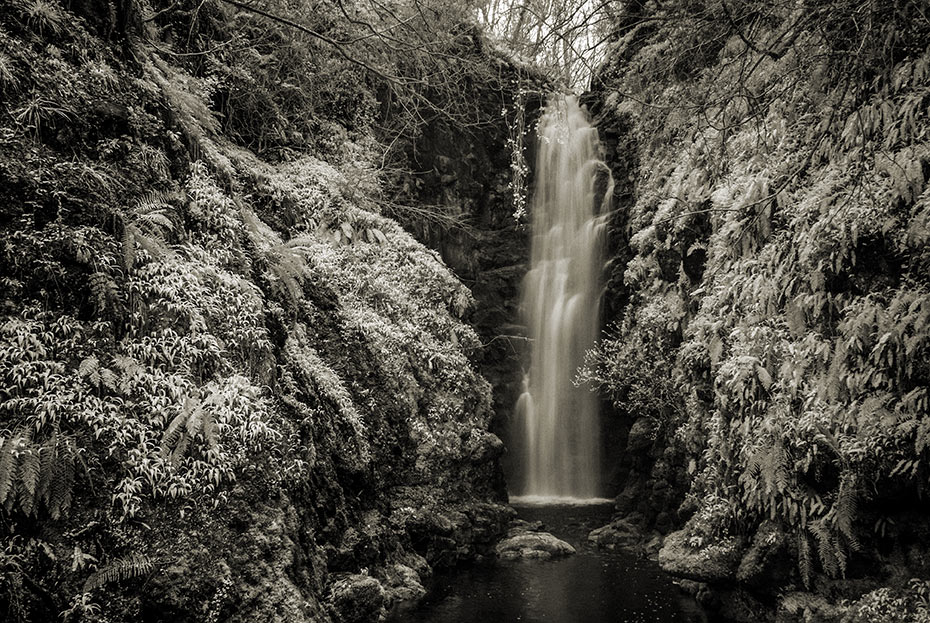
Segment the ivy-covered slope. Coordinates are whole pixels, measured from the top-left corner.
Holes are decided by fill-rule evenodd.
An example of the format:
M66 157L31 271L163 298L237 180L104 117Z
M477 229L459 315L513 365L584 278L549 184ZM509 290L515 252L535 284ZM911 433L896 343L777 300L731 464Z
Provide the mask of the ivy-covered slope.
M463 318L472 297L433 253L380 214L372 92L358 68L328 49L293 41L286 27L217 3L176 3L140 15L138 3L62 3L52 0L17 0L0 9L0 336L0 611L7 621L280 621L375 620L391 602L420 596L431 566L473 556L507 525L508 510L485 501L501 498L500 441L488 432L491 391L470 360L479 342ZM323 10L287 5L323 29L337 19Z
M610 286L617 300L628 300L588 370L626 416L637 419L637 439L672 449L690 479L690 492L679 513L687 528L667 539L661 560L669 570L699 580L757 586L774 610L775 594L815 586L825 591L832 578L871 576L877 583L844 584L853 598L883 583L904 586L908 577L930 578L925 549L929 532L926 497L930 480L930 227L930 16L922 1L724 2L631 2L619 19L610 59L595 80L601 124L622 134L631 150L615 168L629 174L633 196L622 206L625 229L614 232L630 250L621 281ZM928 616L927 587L919 581L904 593L873 592L844 614L852 620L868 620L869 608L885 609L887 617ZM803 612L801 605L782 600L782 611Z

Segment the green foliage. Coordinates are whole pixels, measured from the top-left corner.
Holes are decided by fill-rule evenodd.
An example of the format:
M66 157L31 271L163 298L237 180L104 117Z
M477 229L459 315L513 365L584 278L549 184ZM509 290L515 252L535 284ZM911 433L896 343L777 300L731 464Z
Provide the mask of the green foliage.
M164 237L175 230L173 207L170 202L172 198L169 193L152 191L142 197L133 208L131 221L124 222L121 242L124 267L127 272L135 266L139 247L152 258L158 258L167 254L169 250Z
M270 497L314 493L334 502L314 511L322 533L337 533L357 510L387 507L386 496L413 470L425 488L450 479L458 496L488 484L468 480L491 414L489 388L473 367L478 338L462 320L473 300L440 260L379 212L388 203L379 168L386 165L371 134L374 92L384 84L288 28L217 2L127 3L145 12L140 21L93 13L88 5L24 0L0 15L0 84L7 113L0 121L0 518L8 532L0 559L0 599L13 620L34 619L40 593L65 620L113 620L131 599L102 599L138 589L129 579L146 577L163 554L182 554L187 542L152 553L144 548L198 513L213 512L259 485ZM357 24L332 21L333 7L271 2L266 6L334 35L355 33ZM407 89L400 104L401 116L381 119L395 131L422 126L427 103ZM436 102L472 105L456 89L433 92ZM411 64L405 88L432 76L430 67ZM439 50L456 43L462 34L440 30ZM391 65L397 59L372 45L369 51ZM476 52L478 77L488 56ZM242 145L276 160L265 162Z
M818 566L829 575L844 575L849 557L872 534L871 510L898 496L915 501L929 485L927 395L930 286L926 270L926 171L930 158L930 125L925 111L930 56L925 46L930 26L914 2L878 2L874 8L885 20L860 24L847 2L825 3L803 14L776 2L739 3L738 7L701 2L664 4L653 17L670 20L657 26L630 9L613 57L628 64L606 67L601 77L617 112L633 117L641 151L636 203L630 211L632 259L624 274L635 300L618 330L598 351L598 378L614 397L641 413L671 404L687 404L676 436L691 453L696 499L726 499L746 529L766 518L779 521L797 535L799 565L806 580ZM657 325L675 339L654 338Z
M18 434L0 438L0 502L9 513L14 508L27 515L36 515L40 506L46 510L52 519L57 519L70 507L75 473L76 452L72 441L55 433L42 444L37 443L22 433Z
M20 14L21 18L25 20L27 26L40 34L59 34L66 26L67 16L57 3L52 0L19 0L13 4Z
M664 296L659 296L640 307L630 309L622 322L612 328L610 335L598 348L588 353L586 364L579 377L582 382L588 383L608 395L616 407L635 417L650 417L660 426L667 428L679 422L683 416L684 404L673 366L677 343L680 339L680 326L683 313L681 302L674 293L669 292Z
M90 575L84 583L83 592L89 593L109 583L122 581L151 574L155 567L154 561L144 555L136 553L111 561Z
M870 592L851 605L843 619L843 623L865 623L873 621L886 621L890 623L925 623L930 620L930 584L925 580L914 578L909 581L904 589L883 588Z

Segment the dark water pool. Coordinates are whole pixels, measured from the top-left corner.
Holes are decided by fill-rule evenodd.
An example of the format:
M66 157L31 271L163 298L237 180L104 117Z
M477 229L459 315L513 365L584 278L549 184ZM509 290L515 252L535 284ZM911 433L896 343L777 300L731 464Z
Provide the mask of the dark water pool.
M613 506L608 503L581 506L515 506L521 518L530 521L541 520L549 531L577 547L578 554L554 561L522 561L501 564L472 566L437 575L430 594L417 608L394 611L389 619L390 623L662 623L670 622L702 623L707 620L695 602L685 594L654 563L628 554L595 550L586 543L588 531L609 522Z

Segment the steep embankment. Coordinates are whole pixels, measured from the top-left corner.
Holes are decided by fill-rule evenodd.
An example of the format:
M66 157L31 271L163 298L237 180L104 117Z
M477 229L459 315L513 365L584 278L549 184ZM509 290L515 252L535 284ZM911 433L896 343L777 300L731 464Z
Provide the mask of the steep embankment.
M475 312L466 318L482 339L481 355L477 362L480 373L492 383L493 431L506 440L514 408L521 391L527 337L518 312L521 284L529 263L529 235L516 206L523 210L533 182L531 169L535 142L535 123L540 113L548 82L536 69L519 64L489 48L478 36L475 41L490 58L490 67L507 88L495 88L493 82L474 84L470 104L481 111L481 117L494 121L464 130L439 115L430 119L419 136L405 142L404 183L398 196L403 203L430 207L432 214L401 211L397 218L424 244L439 251L443 259L476 298ZM505 455L504 461L513 460L513 455Z
M506 526L509 510L487 502L501 496L500 441L489 433L490 389L471 362L479 340L462 319L473 299L436 256L381 213L377 146L370 134L375 101L362 71L317 41L296 39L286 26L215 3L178 3L141 15L136 3L73 3L71 12L55 1L23 0L0 9L0 84L6 113L0 121L0 577L0 613L9 621L91 620L195 621L360 621L376 619L383 604L420 595L432 566L475 556ZM330 28L339 16L303 8L302 22Z
M930 165L930 19L922 2L839 2L794 4L701 2L631 3L621 17L610 59L595 81L598 120L611 150L622 212L612 235L621 260L609 293L618 309L609 338L601 346L590 375L610 394L629 430L627 493L619 501L641 521L661 515L664 525L688 523L666 539L660 560L670 572L708 584L724 597L727 614L744 621L779 613L786 621L813 615L829 620L911 620L928 616L927 588L928 566L928 362L930 358L930 187L927 182Z

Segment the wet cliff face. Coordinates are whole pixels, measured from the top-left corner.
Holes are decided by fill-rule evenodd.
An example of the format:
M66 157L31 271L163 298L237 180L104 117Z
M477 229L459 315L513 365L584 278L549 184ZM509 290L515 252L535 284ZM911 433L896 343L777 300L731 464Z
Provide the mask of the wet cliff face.
M509 428L513 410L520 393L526 352L525 329L519 314L521 287L529 259L529 232L524 220L515 215L511 143L518 114L524 118L523 152L531 185L536 122L544 103L544 79L512 64L496 52L486 50L501 81L492 86L476 84L470 97L486 122L478 126L456 126L439 117L427 124L420 136L406 144L407 168L413 173L404 179L406 191L417 202L449 217L445 223L412 215L400 221L424 244L439 251L444 262L471 291L476 303L467 318L483 342L477 360L479 371L491 383L494 413L490 428L509 445ZM506 472L510 473L507 455L503 457ZM532 186L522 190L525 196L532 194Z
M618 409L617 452L626 486L617 503L623 510L655 515L656 527L684 526L667 540L660 561L668 571L733 592L723 600L738 621L777 614L779 619L865 620L883 606L894 618L914 611L925 582L901 582L904 577L925 577L918 536L926 530L925 472L902 476L902 469L924 463L924 435L910 430L926 415L914 400L926 390L923 376L927 283L927 118L912 115L910 105L925 98L928 24L918 2L877 2L872 8L884 24L877 30L859 28L851 3L816 6L800 22L775 3L732 8L712 1L626 6L616 25L617 39L597 77L592 102L609 150L613 134L623 146L611 155L620 190L624 173L633 173L614 241L623 287L608 287L616 327L599 348L597 380ZM789 598L774 594L774 586L799 593ZM751 103L733 94L752 91Z
M0 119L0 547L0 618L12 621L75 619L122 621L373 621L396 600L420 597L432 568L480 556L505 529L511 511L502 506L501 441L488 430L492 412L490 387L476 369L482 341L463 318L475 304L471 293L434 254L380 212L374 141L364 125L348 131L345 109L311 119L274 107L280 132L265 136L264 117L235 117L264 93L262 86L245 93L235 80L267 78L247 48L251 37L286 37L257 18L208 5L193 23L188 12L162 14L143 31L111 23L86 6L46 2L36 14L26 2L0 11L3 98L17 114ZM245 46L230 55L181 57L155 52L180 25L209 51L230 30L239 33ZM301 50L274 48L292 63ZM304 63L320 63L322 55L304 51ZM352 96L370 97L360 79Z
M505 422L516 400L520 374L522 346L518 315L520 287L529 256L527 230L514 219L512 197L508 185L510 178L510 154L506 144L506 119L501 117L501 126L471 134L436 123L427 128L418 144L413 169L429 171L424 176L420 199L424 204L440 204L455 209L463 224L445 230L425 224L415 226L415 233L425 244L438 250L446 264L470 289L476 300L476 306L469 319L483 340L480 361L481 371L494 387L494 406L496 417Z
M640 527L667 532L679 522L678 510L687 489L688 482L682 453L670 448L666 439L638 413L620 409L605 395L602 404L603 451L602 466L608 495L617 496L617 509L639 523ZM606 264L604 269L603 322L606 331L612 332L631 301L632 289L624 282L624 273L634 253L630 245L630 212L636 200L636 181L639 174L640 156L633 118L604 103L608 93L595 89L582 95L582 102L591 114L593 125L597 128L603 151L603 158L609 167L614 180L613 209L607 232Z

